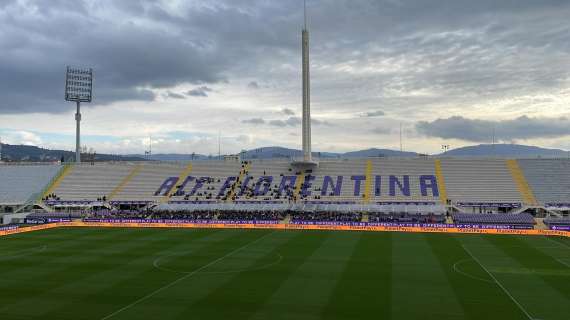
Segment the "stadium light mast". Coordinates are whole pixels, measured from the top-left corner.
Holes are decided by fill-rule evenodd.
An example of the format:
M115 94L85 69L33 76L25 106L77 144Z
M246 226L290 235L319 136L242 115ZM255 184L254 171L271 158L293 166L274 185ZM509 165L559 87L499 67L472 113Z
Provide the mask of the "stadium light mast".
M302 32L302 91L303 89L302 98L302 141L303 157L305 162L312 162L311 145L311 130L310 107L310 93L309 48L309 33L307 23L306 0L304 0L304 26Z
M90 68L83 68L69 67L68 65L66 75L65 98L66 101L71 101L76 102L76 112L75 116L76 124L76 164L81 162L80 131L80 125L81 119L80 106L81 102L91 102L92 98L92 92L93 70Z

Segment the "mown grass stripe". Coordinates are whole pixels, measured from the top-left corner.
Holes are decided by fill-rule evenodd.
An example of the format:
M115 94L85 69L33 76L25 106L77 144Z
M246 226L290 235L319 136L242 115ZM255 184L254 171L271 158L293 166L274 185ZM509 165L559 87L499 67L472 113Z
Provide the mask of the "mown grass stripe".
M153 315L152 311L145 307L145 302L151 299L153 303L164 306L164 313L170 314L174 311L167 308L167 302L177 295L176 287L181 287L187 290L191 279L201 271L223 261L226 258L265 238L275 231L261 230L256 230L252 232L244 232L241 230L230 230L231 237L208 243L194 251L188 267L188 273L182 275L176 274L175 278L171 281L163 282L158 286L153 286L143 292L132 290L141 284L135 280L131 285L120 284L111 288L121 290L130 301L119 308L100 318L102 319L125 318L135 318L141 314L145 314L151 318L158 318L162 315L157 314ZM146 278L144 272L140 277ZM152 273L147 275L151 277Z
M518 237L493 237L488 239L507 255L518 262L522 266L526 268L530 271L535 270L553 270L553 271L567 270L567 266L551 256L530 245ZM553 288L570 301L570 278L566 276L556 276L554 271L550 276L547 272L534 272L533 275L540 278L546 283Z
M392 276L392 233L363 233L360 238L350 259L336 286L323 314L323 319L389 319L391 314L392 298L391 294Z
M97 261L96 265L91 267L94 271L81 281L72 282L63 287L57 289L57 293L64 302L58 301L58 308L44 314L44 318L63 319L69 314L69 319L74 319L73 316L89 310L90 315L104 310L103 304L113 305L117 299L108 296L109 288L122 281L129 279L136 279L140 282L141 274L153 269L152 262L154 256L188 241L196 242L198 240L210 237L218 232L213 230L196 230L192 232L183 232L183 230L172 229L168 231L153 232L153 236L136 242L132 245L114 247L102 255L100 261ZM165 281L176 275L157 274L153 277L157 281ZM70 301L61 297L73 295L74 299ZM92 301L96 301L100 308L94 309Z
M393 233L392 264L392 319L463 319L465 314L438 261L431 250L423 234Z
M530 269L520 261L520 257L524 259L537 259L525 244L515 241L516 237L486 235L474 239L478 241L470 241L466 245L467 250L494 276L497 283L505 289L505 294L513 297L533 319L566 319L562 315L570 312L567 298L550 285L540 275L520 272ZM506 252L521 251L519 259ZM526 256L526 252L531 253Z
M315 250L310 256L304 258L303 263L299 265L279 287L265 304L251 319L268 319L287 310L287 318L304 319L322 319L322 313L325 309L329 299L338 280L345 268L360 237L360 233L346 233L324 232L326 237L319 248ZM308 232L306 238L317 236L321 237L320 232Z
M121 243L127 245L137 243L128 240L134 240L138 238L130 239L123 238L127 233L122 234L115 231L108 233L104 239L110 241L88 242L74 242L74 246L64 246L56 247L33 256L28 256L20 260L26 261L26 266L10 272L11 278L7 283L26 279L28 286L16 286L16 290L12 290L2 301L6 303L0 310L0 315L26 314L28 316L39 316L57 306L66 297L57 295L57 289L68 284L81 281L91 273L90 267L98 261L100 257L96 254L97 250L109 247L114 247ZM35 301L35 308L26 308L29 300ZM149 233L137 233L141 237L150 237ZM121 239L125 241L115 241Z
M465 313L465 319L486 319L499 318L504 320L513 319L520 319L525 316L512 301L508 299L485 271L464 249L462 245L456 237L443 234L426 234L425 237L440 265L441 270L443 271Z
M273 250L264 251L263 255L254 260L251 266L272 265L268 268L243 272L234 274L227 282L211 291L208 295L192 303L179 317L184 318L215 319L247 319L252 316L262 308L266 302L281 285L315 250L321 246L325 238L323 234L308 238L304 234L281 232L281 241L275 241L267 245ZM224 308L211 308L211 305L222 304ZM239 299L235 299L235 292L241 292ZM280 260L278 264L272 264L276 258ZM217 275L209 275L214 278Z

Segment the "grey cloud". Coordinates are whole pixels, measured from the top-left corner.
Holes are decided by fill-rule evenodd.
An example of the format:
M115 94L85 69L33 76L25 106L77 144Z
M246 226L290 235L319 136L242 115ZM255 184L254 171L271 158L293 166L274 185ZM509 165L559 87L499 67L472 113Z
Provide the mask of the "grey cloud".
M320 126L318 125L327 126L334 126L333 124L325 120L321 120L313 118L311 118L311 123Z
M288 119L284 120L272 120L268 122L269 125L279 127L295 126L299 126L301 123L301 118L292 116L294 117L289 117Z
M259 88L259 84L255 81L253 81L248 84L248 88L253 89L257 89Z
M385 127L376 127L371 130L370 131L375 134L382 135L387 135L391 133L391 130L389 128Z
M381 110L373 110L375 111L370 111L359 114L360 117L375 117L384 116L385 114L385 112Z
M290 116L294 116L295 114L295 113L292 109L288 108L284 108L280 111L284 114Z
M177 93L169 91L166 93L166 97L168 98L175 99L186 99L186 97L184 95Z
M518 139L551 138L566 136L570 135L570 120L564 117L556 118L534 118L523 116L514 119L506 120L494 121L475 119L470 119L459 116L456 116L445 119L439 119L430 122L426 121L421 121L416 124L416 129L419 133L429 137L434 137L446 139L457 139L474 142L492 141L493 129L495 130L495 136L497 141L513 141Z
M290 75L281 73L280 65L298 65L299 27L302 20L301 2L250 0L252 1L218 0L205 3L184 2L172 13L165 1L123 1L101 0L96 2L75 0L31 0L26 2L4 1L0 5L0 113L63 112L74 107L61 101L64 65L92 66L95 70L94 104L106 104L121 100L153 100L150 89L171 87L184 83L204 86L234 78L271 77L278 85L291 82ZM329 0L325 1L309 1L310 25L314 41L311 53L323 68L316 69L313 76L320 77L320 90L315 90L315 100L331 102L332 108L346 108L349 103L361 103L369 108L382 103L384 111L399 110L403 113L413 110L435 108L441 104L458 105L467 100L483 100L553 90L564 86L569 76L570 31L566 21L570 3L564 0L473 1L469 0L442 0L435 4L424 1ZM337 70L364 70L363 75ZM84 42L89 46L75 46Z
M250 119L242 120L242 123L247 124L251 124L256 125L265 124L265 120L262 118L254 118Z
M208 92L214 91L212 89L206 86L202 86L188 91L187 93L189 96L198 97L208 97Z

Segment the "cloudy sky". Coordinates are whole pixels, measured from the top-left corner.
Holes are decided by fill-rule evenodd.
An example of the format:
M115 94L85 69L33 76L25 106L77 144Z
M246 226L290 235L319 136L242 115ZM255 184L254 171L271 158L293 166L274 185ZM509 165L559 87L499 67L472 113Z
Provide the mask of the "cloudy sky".
M217 139L220 134L224 153L272 145L300 148L301 82L300 30L302 23L302 0L191 0L169 1L131 0L0 0L0 134L3 142L31 144L52 148L74 149L74 104L63 100L65 65L93 67L95 71L94 102L83 107L83 143L101 153L143 153L152 135L154 152L217 154ZM311 35L313 149L319 151L347 151L373 147L398 149L400 124L403 129L403 149L429 153L439 153L442 143L455 147L491 142L494 130L497 141L570 149L570 0L308 0Z

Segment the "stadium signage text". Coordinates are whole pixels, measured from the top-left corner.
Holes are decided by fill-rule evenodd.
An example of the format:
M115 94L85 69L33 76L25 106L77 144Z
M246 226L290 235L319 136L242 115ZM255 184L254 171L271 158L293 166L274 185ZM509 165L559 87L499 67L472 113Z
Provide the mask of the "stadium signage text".
M419 194L424 197L430 196L435 198L439 197L439 190L436 177L432 175L411 176L407 175L398 176L394 175L376 175L371 177L371 194L375 196L404 197L412 197L412 194ZM300 188L300 195L306 197L314 195L327 196L340 196L343 184L351 184L353 192L351 196L363 196L367 177L363 175L341 176L323 176L321 184L314 184L318 177L311 175L306 175ZM263 176L256 178L247 175L236 191L236 195L241 196L247 194L248 188L253 188L253 196L264 196L269 193L273 185L278 186L277 194L281 196L295 189L298 177L294 175L280 177L268 176ZM166 196L170 194L174 196L195 196L207 187L210 182L220 178L186 176L179 181L180 177L168 177L156 191L154 196ZM222 197L236 184L238 177L231 176L225 178L224 182L217 192L212 194ZM412 191L415 186L417 193ZM176 186L177 190L173 191Z

